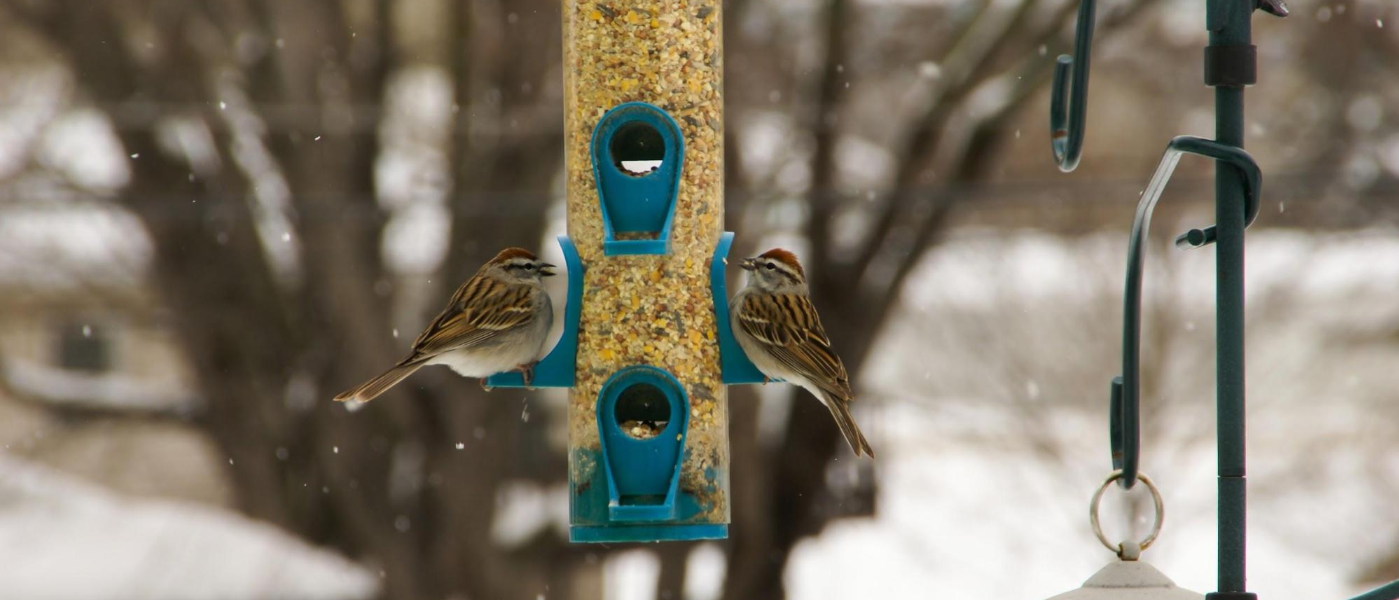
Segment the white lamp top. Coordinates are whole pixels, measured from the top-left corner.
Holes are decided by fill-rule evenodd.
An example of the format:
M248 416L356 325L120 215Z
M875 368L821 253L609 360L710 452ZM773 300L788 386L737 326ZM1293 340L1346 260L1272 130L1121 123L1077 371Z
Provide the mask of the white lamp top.
M1107 565L1087 580L1082 587L1053 597L1048 600L1203 600L1203 594L1177 587L1173 581L1149 564L1138 560L1118 560Z

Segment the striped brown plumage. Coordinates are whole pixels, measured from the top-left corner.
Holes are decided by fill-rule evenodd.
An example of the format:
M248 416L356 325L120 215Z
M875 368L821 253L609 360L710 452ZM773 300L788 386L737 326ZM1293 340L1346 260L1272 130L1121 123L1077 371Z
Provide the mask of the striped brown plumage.
M508 284L482 277L474 277L457 290L448 306L414 341L412 354L405 362L457 348L484 344L495 336L526 324L535 316L531 307L536 295L544 292L536 288Z
M822 396L840 430L856 455L866 454L873 457L874 453L867 440L856 424L850 411L853 394L845 366L833 350L814 306L806 295L791 293L753 294L745 295L736 313L736 321L742 331L760 343L768 354L797 377L814 385Z
M778 360L831 395L846 401L853 397L847 373L840 358L835 354L813 305L807 297L795 294L781 294L761 295L753 294L744 299L744 305L739 314L739 320L745 332L764 343Z
M528 383L529 371L552 320L552 309L539 277L551 275L551 265L539 262L534 254L521 248L507 248L486 264L456 290L446 307L415 340L409 355L384 373L336 396L336 400L366 402L378 396L422 367L431 364L445 364L464 376L481 377L507 369L522 370ZM512 358L518 358L528 364L508 362Z

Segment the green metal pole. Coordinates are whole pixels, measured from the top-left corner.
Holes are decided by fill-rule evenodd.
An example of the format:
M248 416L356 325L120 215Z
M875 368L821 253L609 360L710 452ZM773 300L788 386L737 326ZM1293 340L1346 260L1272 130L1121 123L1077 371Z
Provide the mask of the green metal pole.
M1399 581L1395 581L1363 594L1355 597L1349 600L1391 600L1395 598L1399 598Z
M1245 548L1246 536L1244 302L1244 257L1245 187L1240 171L1217 161L1215 177L1217 240L1216 250L1217 336L1218 556L1218 591L1209 595L1210 600L1249 600L1255 596L1246 592ZM1252 83L1254 50L1251 44L1251 16L1257 0L1207 0L1207 27L1209 31L1209 47L1206 51L1206 82L1215 88L1216 142L1242 148L1244 139L1244 86Z

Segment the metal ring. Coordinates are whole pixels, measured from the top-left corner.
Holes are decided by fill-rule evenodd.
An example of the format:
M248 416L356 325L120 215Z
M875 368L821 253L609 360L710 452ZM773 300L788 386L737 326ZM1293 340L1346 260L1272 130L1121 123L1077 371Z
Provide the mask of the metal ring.
M1114 470L1104 481L1092 498L1090 505L1090 520L1093 531L1100 542L1107 548L1121 557L1123 552L1122 544L1114 545L1108 540L1102 530L1098 514L1099 504L1104 493L1112 483L1124 476L1122 470ZM1152 530L1148 536L1139 543L1140 550L1145 550L1154 542L1161 530L1164 518L1164 509L1162 496L1150 478L1143 473L1137 473L1138 480L1145 484L1150 492L1154 505L1156 516Z

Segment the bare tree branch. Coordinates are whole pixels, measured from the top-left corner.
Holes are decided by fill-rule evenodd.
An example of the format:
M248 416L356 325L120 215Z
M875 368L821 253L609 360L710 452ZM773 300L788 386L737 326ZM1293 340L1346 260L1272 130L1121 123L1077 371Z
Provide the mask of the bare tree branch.
M970 93L999 72L989 68L996 56L1012 40L1026 38L1024 29L1039 0L1023 0L1016 8L1011 18L1003 23L989 22L987 17L978 18L966 31L965 36L952 49L946 60L939 86L915 120L900 150L894 154L902 158L896 170L892 190L885 201L863 248L845 273L845 281L863 281L870 273L873 262L878 258L891 233L916 197L911 191L919 186L921 175L930 163L950 120ZM1000 27L996 35L984 36L979 34L977 23L989 28Z
M851 26L847 0L829 0L827 7L825 37L826 55L818 89L816 104L811 124L815 140L815 150L812 160L811 190L809 196L810 215L807 221L807 236L810 241L809 262L814 276L824 278L833 277L829 268L831 248L829 230L833 216L836 166L834 158L838 132L837 123L844 65L847 61L846 32Z

